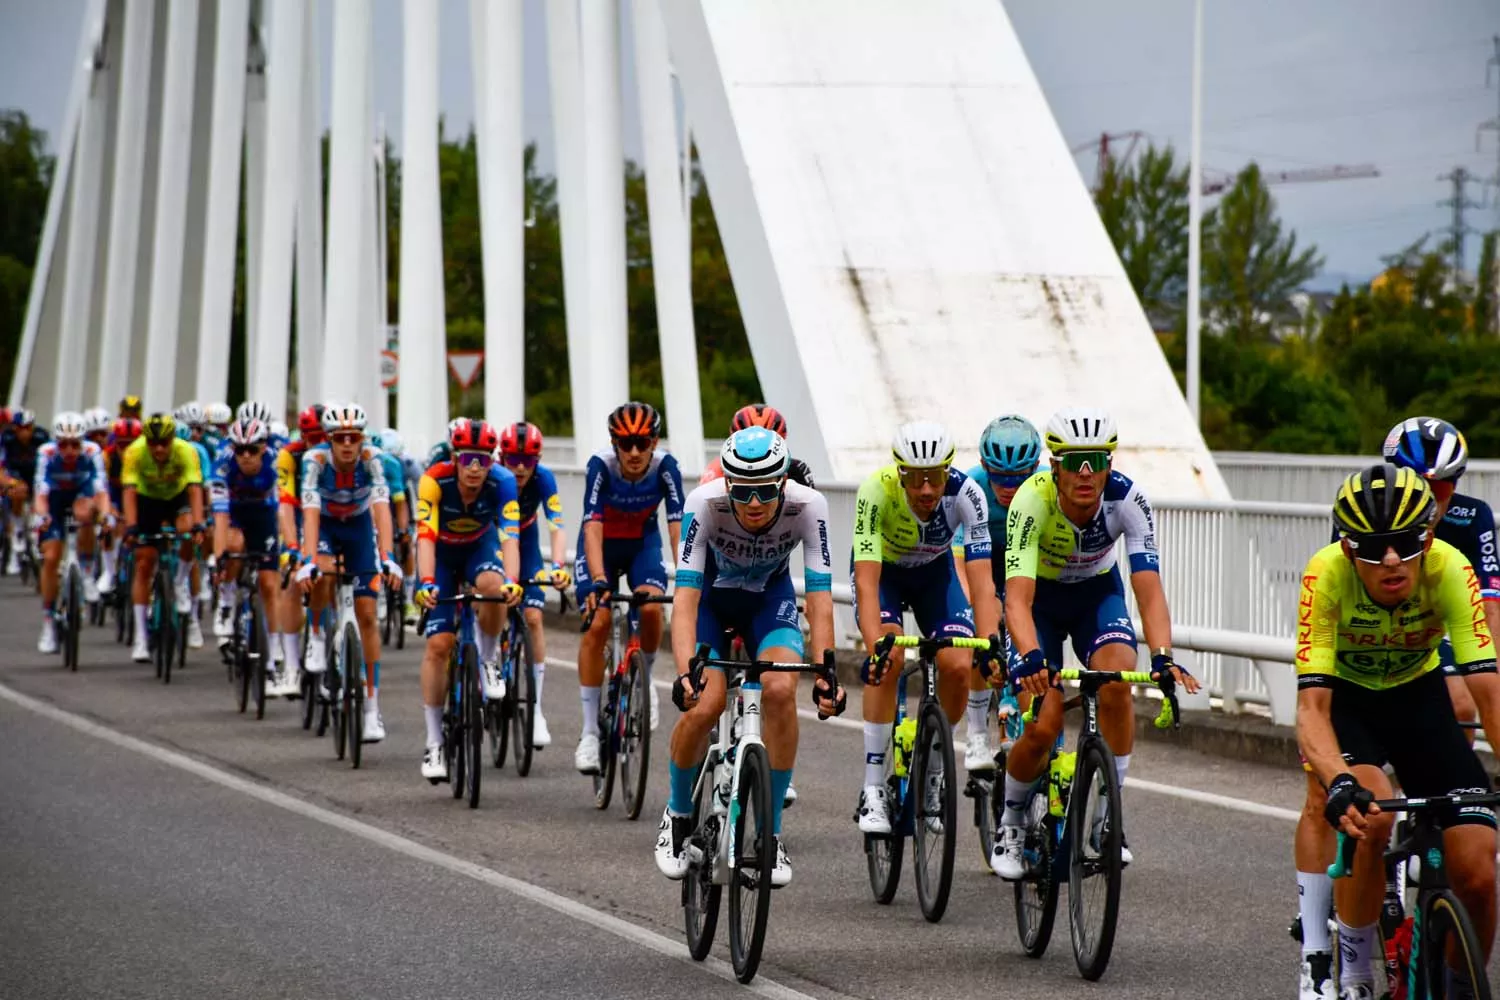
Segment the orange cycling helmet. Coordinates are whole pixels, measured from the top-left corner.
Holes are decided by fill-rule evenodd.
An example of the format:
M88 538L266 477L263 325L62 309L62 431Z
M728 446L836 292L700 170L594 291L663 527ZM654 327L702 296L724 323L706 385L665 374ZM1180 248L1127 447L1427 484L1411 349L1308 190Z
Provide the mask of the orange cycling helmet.
M648 403L632 401L618 406L608 417L608 429L612 440L632 436L640 436L654 439L660 436L661 417L658 411Z
M787 425L785 420L778 410L764 403L754 403L743 407L734 414L731 423L731 434L750 427L763 427L784 438L787 436Z

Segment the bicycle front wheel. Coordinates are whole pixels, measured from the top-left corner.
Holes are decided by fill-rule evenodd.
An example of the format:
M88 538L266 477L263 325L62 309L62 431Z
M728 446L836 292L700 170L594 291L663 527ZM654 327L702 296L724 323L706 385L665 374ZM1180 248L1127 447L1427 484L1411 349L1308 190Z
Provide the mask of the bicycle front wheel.
M344 711L347 718L346 724L349 754L352 767L357 770L361 765L363 738L363 706L366 692L365 667L363 656L363 649L358 630L353 623L347 623L343 629L340 641L344 683Z
M65 666L75 673L78 668L78 647L81 622L80 606L83 592L80 569L74 566L70 569L67 584L64 647Z
M535 666L529 631L523 626L512 632L511 650L512 664L508 697L511 706L510 719L514 739L516 772L520 776L527 776L531 768L534 748L534 721L537 707Z
M869 882L875 899L880 905L887 905L892 901L899 886L906 838L898 832L904 805L903 780L892 772L897 750L893 739L887 744L884 785L887 790L888 813L893 830L892 834L866 834L864 838Z
M714 882L715 869L718 863L721 831L720 818L713 812L714 770L712 764L706 763L699 770L692 816L692 831L688 844L692 852L687 873L683 880L682 896L687 942L691 957L696 961L703 961L713 945L723 886Z
M1045 786L1032 796L1025 823L1025 850L1027 869L1022 879L1014 883L1014 894L1017 929L1023 950L1029 957L1038 958L1046 952L1054 924L1059 893L1057 861L1059 838L1057 819L1050 814Z
M637 650L631 654L625 682L620 685L620 696L617 714L619 733L619 768L622 793L628 819L637 820L642 810L650 759L650 738L649 711L650 677L643 655Z
M266 673L267 661L270 655L268 638L266 632L266 621L261 598L258 592L252 596L250 604L250 626L248 638L249 655L252 674L250 681L251 691L255 706L255 716L258 721L264 718L266 698Z
M1079 752L1068 808L1069 878L1070 929L1075 957L1080 974L1087 980L1097 980L1108 966L1116 928L1121 891L1122 806L1119 783L1113 755L1100 737L1087 738Z
M465 644L461 666L462 686L460 694L461 724L460 742L463 756L467 764L463 788L467 792L469 808L477 808L480 796L483 746L483 702L481 692L480 670L476 648L470 644Z
M603 810L608 808L612 795L617 764L616 743L616 716L618 692L620 681L617 674L608 679L606 697L602 698L599 713L598 729L600 738L600 764L598 772L593 775L596 809Z
M931 701L920 710L909 795L914 796L913 863L918 900L925 918L930 922L939 922L945 911L951 889L956 840L956 769L951 729L940 707Z
M1470 996L1477 1000L1491 1000L1492 995L1484 961L1484 952L1469 916L1464 907L1451 890L1445 889L1432 895L1425 903L1423 925L1423 941L1420 952L1424 963L1429 997ZM1458 979L1466 979L1470 992L1466 993L1450 988L1450 977L1456 987Z
M776 857L776 839L772 831L771 799L769 765L764 747L758 744L742 746L735 812L731 828L730 911L729 938L732 966L740 983L750 983L757 970L764 942L772 888L771 877Z

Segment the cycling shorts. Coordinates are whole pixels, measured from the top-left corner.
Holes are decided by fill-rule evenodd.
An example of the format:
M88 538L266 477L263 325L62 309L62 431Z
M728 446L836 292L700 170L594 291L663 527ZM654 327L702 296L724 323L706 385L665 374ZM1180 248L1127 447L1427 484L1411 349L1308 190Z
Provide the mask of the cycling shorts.
M92 495L81 491L52 489L47 496L49 519L47 526L40 534L40 542L45 543L49 541L63 539L66 522L72 511L74 503L79 498Z
M932 637L974 637L974 624L972 608L961 588L951 550L923 565L906 567L882 562L879 589L880 618L883 625L902 625L904 608L911 610L922 635ZM851 587L857 591L853 586L853 558L851 553ZM855 616L858 621L858 606L856 597Z
M520 549L520 579L524 588L523 606L527 608L545 608L545 592L541 585L531 582L543 569L543 561L536 524L521 530L519 539Z
M463 544L438 544L435 548L434 578L437 585L439 598L453 598L464 584L475 584L481 574L491 572L504 575L498 532L492 524L476 541ZM441 604L427 611L424 635L429 637L441 633L450 633L456 630L458 607L451 604Z
M179 517L191 512L189 489L185 489L169 499L157 499L137 493L137 527L142 534L153 534L164 529L175 529Z
M666 592L667 580L659 532L650 532L641 539L607 539L603 541L604 574L612 591L618 587L619 578L625 575L632 593L648 586ZM585 554L580 552L575 561L576 597L580 608L593 589Z
M1032 608L1032 616L1039 644L1050 666L1059 667L1063 665L1063 641L1068 638L1079 662L1087 667L1097 650L1111 644L1127 645L1132 651L1137 648L1134 627L1125 602L1123 582L1117 566L1108 572L1081 582L1065 583L1037 579Z
M711 586L711 572L706 576L698 607L696 626L698 641L709 643L714 658L721 658L728 654L728 636L738 636L755 658L762 658L767 650L777 647L790 648L800 659L804 654L804 644L794 587L789 574L782 572L768 581L764 590L759 592Z
M278 536L276 510L259 503L251 504L230 504L229 516L231 525L241 531L244 537L244 551L249 554L277 552Z
M374 597L376 592L373 586L374 577L378 575L379 563L372 516L368 510L345 520L329 517L321 517L317 551L319 555L342 554L344 571L356 575L355 597Z

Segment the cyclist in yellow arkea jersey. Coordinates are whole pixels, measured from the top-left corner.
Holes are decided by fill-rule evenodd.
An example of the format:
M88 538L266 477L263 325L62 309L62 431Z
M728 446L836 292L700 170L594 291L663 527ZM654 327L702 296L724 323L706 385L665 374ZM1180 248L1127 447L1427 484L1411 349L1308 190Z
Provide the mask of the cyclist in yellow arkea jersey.
M177 437L174 417L158 412L146 420L143 434L123 452L121 479L126 541L167 528L174 528L184 536L180 544L175 601L179 614L190 614L193 596L188 575L193 553L191 533L204 531L203 480L200 459L196 447ZM150 662L147 623L152 578L157 560L157 550L148 546L137 550L131 596L137 629L131 658L137 662Z
M1375 465L1345 479L1332 510L1341 539L1314 554L1303 574L1296 652L1298 679L1297 740L1311 771L1327 790L1324 819L1359 842L1350 879L1336 890L1341 955L1340 996L1368 996L1385 882L1384 853L1394 817L1370 806L1371 798L1390 798L1393 788L1382 767L1389 763L1407 796L1487 791L1488 777L1457 723L1443 677L1438 647L1446 632L1451 638L1457 663L1463 673L1495 669L1493 642L1485 617L1479 582L1467 558L1432 533L1438 505L1427 482L1411 469ZM1450 881L1472 918L1487 952L1495 930L1495 814L1487 807L1461 809L1448 824L1444 842Z

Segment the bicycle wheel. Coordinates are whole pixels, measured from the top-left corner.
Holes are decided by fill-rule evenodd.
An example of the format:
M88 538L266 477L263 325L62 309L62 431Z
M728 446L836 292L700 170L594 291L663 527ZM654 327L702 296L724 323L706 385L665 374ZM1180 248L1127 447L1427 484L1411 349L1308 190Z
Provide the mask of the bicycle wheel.
M1450 889L1444 889L1429 896L1424 909L1423 930L1424 939L1419 953L1424 965L1429 997L1456 995L1449 988L1449 975L1466 977L1474 1000L1491 1000L1492 995L1484 961L1484 952L1471 920L1464 907ZM1450 973L1448 959L1444 956L1450 956L1455 965Z
M515 749L515 762L517 775L524 777L529 774L533 757L534 724L536 709L536 683L534 659L529 632L523 627L513 631L511 646L512 667L511 680L507 694L511 708L510 717Z
M80 569L75 565L70 567L66 590L66 602L64 648L65 667L76 673L78 667L78 647L81 622L80 606L83 592Z
M1023 950L1029 957L1038 958L1046 952L1054 924L1059 893L1057 858L1058 835L1057 820L1049 811L1045 786L1032 796L1025 823L1026 837L1024 852L1028 869L1021 880L1013 883L1017 929Z
M393 628L395 636L395 647L399 650L404 649L406 629L405 624L405 608L404 591L398 586L390 591L390 607L388 611L388 621L393 622Z
M463 715L462 694L464 665L477 657L477 650L472 643L464 643L450 658L448 665L444 718L444 741L452 798L462 798L467 774L466 746L461 729Z
M865 846L868 876L876 903L887 905L892 901L900 883L906 838L898 833L887 834L865 834ZM887 746L885 786L887 790L888 813L894 831L899 823L903 808L903 780L891 771L895 748L894 741Z
M478 808L481 787L483 743L483 710L482 687L477 652L474 646L466 644L461 672L462 677L460 742L463 746L463 755L467 762L467 773L462 787L466 790L470 809Z
M951 729L940 707L929 702L920 710L909 794L913 796L913 866L918 899L925 918L934 923L941 920L951 891L953 866L956 849L956 770Z
M511 729L508 704L512 695L507 691L506 698L499 701L487 702L485 708L486 727L489 733L492 764L496 768L503 768L508 755Z
M994 841L995 831L998 827L998 811L995 807L994 781L989 778L973 775L969 775L964 795L973 800L974 822L979 846L984 864L988 867Z
M616 733L616 715L619 681L617 674L609 678L605 695L601 700L598 721L600 741L600 769L593 777L596 809L603 810L609 806L612 795L617 762L615 739Z
M250 628L248 640L250 663L252 670L250 681L251 694L256 708L255 716L258 721L264 718L266 698L266 670L269 653L269 643L265 628L266 621L260 595L258 591L252 595L250 603Z
M231 655L233 679L235 686L238 713L245 714L250 700L251 686L251 669L247 639L248 634L247 611L242 600L234 610L232 646Z
M346 724L350 760L353 768L357 769L361 766L363 735L363 705L366 691L365 666L363 659L363 652L358 631L353 623L346 623L341 636L341 651L345 668L345 679L343 705L347 720Z
M180 624L173 602L174 598L172 581L161 565L164 560L159 560L157 574L158 630L156 634L158 675L164 683L170 684L172 666L177 646L177 634Z
M1081 975L1087 980L1097 980L1107 967L1113 945L1121 891L1121 796L1113 755L1100 737L1086 739L1078 754L1076 770L1068 807L1069 891L1070 927L1075 958Z
M700 769L696 782L692 819L692 832L688 840L698 860L691 860L682 884L682 896L687 942L692 959L703 961L712 947L721 899L722 885L714 883L714 875L719 856L720 817L713 812L714 781L714 767L706 762Z
M642 810L650 762L649 675L643 655L636 650L630 655L625 682L621 684L617 720L619 731L619 771L622 794L628 820L637 820Z
M776 846L772 825L769 764L764 747L757 743L740 748L741 757L737 794L738 807L730 833L734 867L730 870L729 938L732 967L740 983L750 983L758 967L765 936L771 893L771 871L775 864Z

